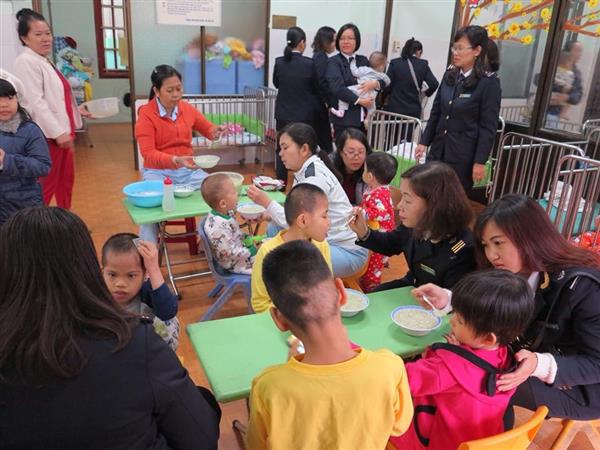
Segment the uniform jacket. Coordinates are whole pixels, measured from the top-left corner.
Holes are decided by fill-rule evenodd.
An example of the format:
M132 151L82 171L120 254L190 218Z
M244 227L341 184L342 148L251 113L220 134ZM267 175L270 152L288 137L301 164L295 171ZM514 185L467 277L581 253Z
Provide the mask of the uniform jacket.
M320 51L313 54L312 58L314 63L318 81L320 94L323 101L328 105L331 103L331 91L326 76L329 57L325 52Z
M324 108L320 94L318 77L313 60L297 52L292 52L291 61L286 61L283 56L276 58L273 75L273 83L278 90L275 105L275 120L286 122L304 122L312 123L320 109Z
M421 116L421 105L416 87L414 82L406 59L402 58L395 58L390 63L387 74L392 83L384 90L388 97L388 102L385 109L389 111L418 118ZM423 82L427 82L428 88L425 94L429 97L435 92L439 85L438 81L433 74L426 60L415 58L411 58L411 60L419 86L422 87Z
M600 417L600 285L589 277L579 276L563 289L550 316L541 346L534 351L551 352L557 363L557 371L553 386L564 391L569 396L587 406L598 410ZM553 298L568 278L569 270L550 274L549 286L536 290L534 320L526 336L531 342L538 335L540 323L544 321ZM600 272L592 270L599 278Z
M413 237L413 229L400 225L395 230L388 232L371 231L366 241L356 241L357 245L387 256L391 256L403 253L406 259L409 271L403 278L380 285L380 290L406 286L420 286L426 283L434 283L445 288L450 288L465 274L475 270L474 247L474 239L470 230L466 229L454 237L435 243L428 240L418 240Z
M20 78L25 88L22 104L42 130L46 138L54 139L63 134L72 132L66 107L64 87L54 66L49 59L37 53L25 46L23 51L15 60L13 67L14 74ZM72 94L72 106L75 125L77 129L82 127L82 122L78 107Z
M505 392L496 391L493 396L488 396L484 388L487 376L485 371L460 356L443 349L428 350L421 360L406 365L415 414L411 427L406 434L390 439L398 449L456 450L459 444L466 441L485 437L503 432L503 417L514 390ZM461 346L500 370L508 370L512 365L512 358L506 346L502 346L495 350L472 349L466 346ZM429 445L425 448L418 435L429 439Z
M0 132L0 146L5 152L3 167L0 171L0 225L4 222L18 210L29 207L43 204L42 193L38 178L47 175L50 170L51 164L47 143L41 129L33 122L29 120L21 121L16 133Z
M329 58L328 62L326 76L331 92L331 106L339 110L338 100L348 103L349 108L345 113L343 117L332 116L331 119L332 124L359 128L362 126L361 115L361 106L355 104L359 97L346 87L357 84L357 80L352 74L349 61L343 54L339 53ZM369 66L369 61L365 56L359 55L354 55L357 67L365 66ZM382 81L380 82L381 88L385 87Z
M215 401L214 406L199 392L175 354L152 330L152 324L142 323L135 328L131 341L120 351L114 352L115 340L91 340L84 343L84 350L89 360L81 373L72 379L55 381L41 387L34 387L0 384L0 446L3 450L24 449L51 449L72 450L88 448L104 449L151 450L179 449L184 450L217 449L220 413Z
M457 81L453 87L448 82L449 70L444 76L433 105L427 126L421 138L421 143L430 147L428 159L444 161L450 163L461 163L467 165L475 163L485 164L493 147L496 134L501 98L501 90L499 80L494 73L488 73L478 80L474 86L466 87L464 82Z

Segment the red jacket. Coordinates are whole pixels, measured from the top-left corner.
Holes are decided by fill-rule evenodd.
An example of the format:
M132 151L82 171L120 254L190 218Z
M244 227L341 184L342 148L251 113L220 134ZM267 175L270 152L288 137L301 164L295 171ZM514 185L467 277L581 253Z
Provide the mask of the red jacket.
M415 416L410 428L404 435L389 439L397 449L455 450L461 442L486 437L503 432L503 417L514 390L506 392L497 392L492 396L487 395L484 388L486 375L485 371L458 355L442 349L436 351L428 350L424 358L414 363L406 364L408 378L415 409ZM497 368L505 370L510 367L512 359L506 346L502 346L495 350L484 350L461 346ZM416 420L421 437L429 438L429 444L426 448L420 440L415 429ZM420 406L435 406L435 412L420 412Z
M135 134L142 155L144 159L144 167L155 169L177 169L172 160L172 156L192 156L192 130L196 130L209 139L213 138L216 126L205 118L197 109L184 100L179 100L177 119L173 121L167 117L160 117L156 99L140 107L135 129Z

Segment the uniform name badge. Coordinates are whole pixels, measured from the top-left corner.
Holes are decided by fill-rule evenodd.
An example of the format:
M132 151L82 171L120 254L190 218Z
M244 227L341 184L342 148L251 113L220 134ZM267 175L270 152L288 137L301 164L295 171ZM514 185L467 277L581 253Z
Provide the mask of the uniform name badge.
M459 95L459 98L471 98L471 94L469 93L463 93Z
M434 269L424 264L420 264L420 266L423 271L428 273L433 276L436 276L436 273Z

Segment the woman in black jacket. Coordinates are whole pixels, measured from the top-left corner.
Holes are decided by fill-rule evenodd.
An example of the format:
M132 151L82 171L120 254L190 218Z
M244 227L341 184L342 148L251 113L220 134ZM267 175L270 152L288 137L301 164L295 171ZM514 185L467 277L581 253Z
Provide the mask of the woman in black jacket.
M417 118L420 118L422 114L422 108L421 101L419 97L424 81L427 85L427 90L423 93L428 97L432 96L437 89L439 84L428 65L428 61L421 58L423 47L421 43L413 38L411 38L405 44L401 53L401 57L391 60L387 73L392 83L384 90L388 96L388 102L385 109L391 112L397 113ZM410 140L411 136L406 139Z
M321 99L317 74L313 60L302 55L306 47L306 34L300 27L292 27L287 32L287 42L284 52L284 56L276 58L273 75L273 83L278 90L275 105L275 112L276 126L278 133L290 123L297 122L305 123L313 127L316 119L325 107ZM276 152L277 162L276 166L277 178L287 181L287 172L279 156L279 143Z
M444 75L433 105L427 126L416 149L417 160L421 157L429 146L427 160L439 160L447 163L455 170L467 194L471 193L473 184L482 180L485 175L485 165L493 147L497 128L501 99L501 88L496 73L486 71L485 64L488 38L486 30L479 26L467 26L456 33L452 47L453 63Z
M527 279L535 294L535 309L527 331L514 345L523 348L514 355L519 364L516 371L500 376L496 387L502 391L517 389L513 404L533 410L544 404L550 409L550 416L574 419L600 419L600 259L595 253L573 246L560 235L541 206L526 196L512 194L503 197L490 205L479 215L475 227L478 262L481 267L492 267L520 274ZM437 308L449 307L448 295L445 290L433 285L424 285L413 292L419 299L424 293Z
M336 49L340 52L328 59L327 74L327 79L331 93L331 106L339 110L338 101L346 102L349 106L342 117L330 116L336 139L345 128L357 128L366 133L364 122L366 116L366 111L374 105L374 99L361 98L347 87L358 84L351 71L351 67L354 63L357 67L370 66L369 61L365 56L356 54L360 47L361 37L358 27L351 23L347 23L340 28L336 36ZM381 91L385 86L384 81L370 80L361 85L362 91Z
M428 283L434 283L449 289L464 275L475 269L474 246L474 239L469 227L472 215L470 204L451 168L439 161L413 166L402 174L400 189L402 196L398 209L401 224L393 231L383 232L369 229L363 211L359 208L354 209L354 218L349 225L358 237L357 245L387 256L404 254L409 270L407 274L400 279L381 284L376 290L378 291L407 286L418 286Z
M121 310L104 283L90 233L82 220L69 211L58 208L36 207L18 211L0 229L0 408L0 448L5 449L81 449L85 448L136 449L216 449L219 435L220 410L210 391L196 388L175 354L154 332L152 324Z
M313 59L319 83L320 93L324 106L321 110L315 122L315 128L319 141L319 146L329 154L333 149L328 109L331 102L331 92L327 81L326 74L329 55L335 52L335 43L336 33L334 29L327 26L322 26L317 32L311 46L313 51Z

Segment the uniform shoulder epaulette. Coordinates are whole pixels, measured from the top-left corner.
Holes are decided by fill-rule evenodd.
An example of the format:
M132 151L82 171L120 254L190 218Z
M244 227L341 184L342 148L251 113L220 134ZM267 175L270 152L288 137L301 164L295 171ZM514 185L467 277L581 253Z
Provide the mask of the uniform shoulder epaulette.
M484 72L484 76L489 77L493 77L497 76L496 72L489 71L485 71L487 72Z
M451 249L452 253L456 254L459 252L467 245L464 240L461 239L452 246Z
M449 71L455 69L455 66L452 64L451 64L447 67L446 71Z
M140 318L140 323L145 324L153 324L154 321L153 318L150 317L146 315L142 315Z

